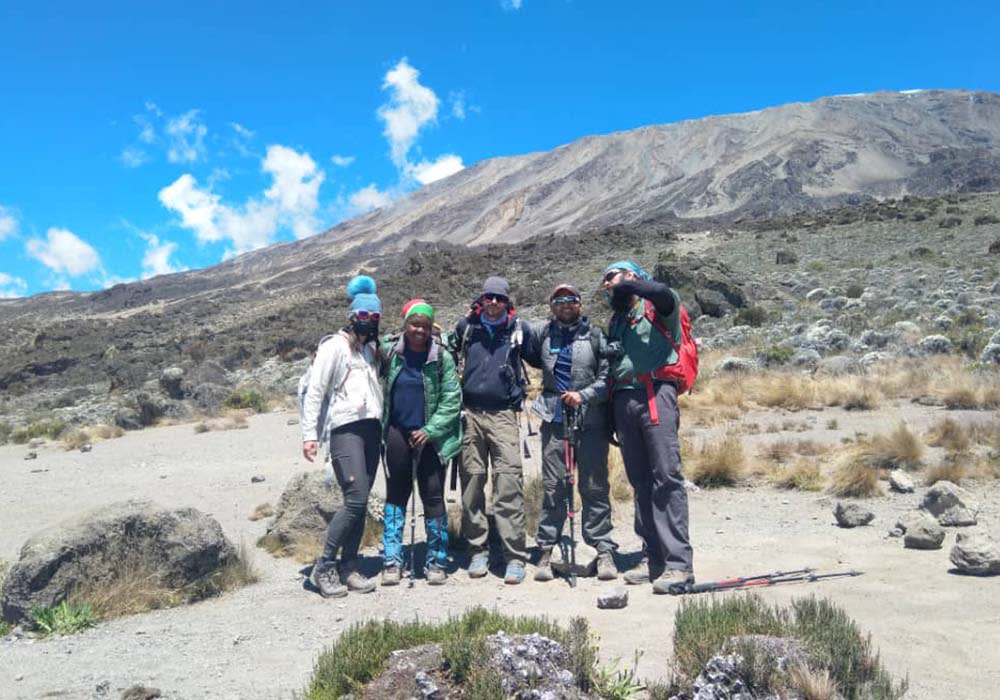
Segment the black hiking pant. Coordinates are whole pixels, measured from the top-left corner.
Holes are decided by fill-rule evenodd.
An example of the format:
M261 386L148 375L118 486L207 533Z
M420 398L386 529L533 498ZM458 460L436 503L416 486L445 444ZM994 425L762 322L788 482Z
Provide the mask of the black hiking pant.
M412 464L414 449L410 447L405 433L395 426L391 425L386 430L386 449L385 456L387 475L387 492L386 503L405 510L408 501L411 496L413 479ZM433 445L429 441L421 448L417 470L417 482L425 518L432 519L445 515L444 491L444 469Z
M350 562L357 558L359 548L364 532L369 494L377 472L381 431L381 423L376 419L366 419L334 428L330 434L330 453L334 474L343 494L343 507L335 513L329 523L323 558L326 562L334 560L339 550L342 562Z

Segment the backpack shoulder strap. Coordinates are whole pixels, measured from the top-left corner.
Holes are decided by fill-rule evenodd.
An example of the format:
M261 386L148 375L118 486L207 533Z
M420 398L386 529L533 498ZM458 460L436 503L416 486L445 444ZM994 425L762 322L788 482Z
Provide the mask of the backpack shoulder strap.
M644 298L644 316L668 341L677 353L680 354L680 344L674 339L672 334L660 318L656 311L655 307L650 300Z

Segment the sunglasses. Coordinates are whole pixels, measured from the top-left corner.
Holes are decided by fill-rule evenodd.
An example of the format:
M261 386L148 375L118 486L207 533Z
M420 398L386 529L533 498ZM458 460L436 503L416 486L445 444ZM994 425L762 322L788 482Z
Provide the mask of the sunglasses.
M486 294L481 297L481 301L488 303L502 303L506 304L509 300L506 296L494 294Z
M624 274L625 270L619 269L610 270L604 275L603 280L606 283L611 282L614 278L620 274Z
M380 321L380 312L371 312L364 310L358 310L353 312L353 316L358 320L363 322L367 321L378 322Z
M552 304L580 304L580 297L573 295L568 295L566 296L558 296L551 299Z

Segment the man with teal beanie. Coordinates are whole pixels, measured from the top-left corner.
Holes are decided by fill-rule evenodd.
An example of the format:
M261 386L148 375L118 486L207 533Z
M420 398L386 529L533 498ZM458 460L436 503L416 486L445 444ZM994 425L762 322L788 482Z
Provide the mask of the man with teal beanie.
M634 261L622 260L607 266L601 283L614 314L609 324L609 342L616 351L610 353L611 406L627 475L634 490L635 510L634 529L643 542L643 563L625 575L626 582L634 585L652 580L654 593L668 593L672 585L693 582L693 551L689 538L687 494L681 470L677 384L649 377L656 369L679 362L676 348L681 343L680 301L676 291L652 278Z

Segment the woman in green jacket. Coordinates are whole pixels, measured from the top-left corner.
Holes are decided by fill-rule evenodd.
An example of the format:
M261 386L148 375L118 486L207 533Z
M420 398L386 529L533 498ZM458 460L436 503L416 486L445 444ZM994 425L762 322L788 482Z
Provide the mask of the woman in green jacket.
M447 519L444 498L445 467L461 448L461 391L453 358L432 336L434 312L430 304L421 299L413 299L403 306L404 333L398 340L386 342L382 347L386 354L383 423L387 485L383 538L385 562L382 577L382 585L396 585L400 582L403 565L402 543L407 502L411 496L415 478L423 505L427 544L425 574L429 584L440 585L446 581L447 543Z

